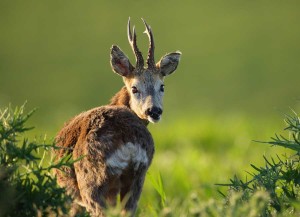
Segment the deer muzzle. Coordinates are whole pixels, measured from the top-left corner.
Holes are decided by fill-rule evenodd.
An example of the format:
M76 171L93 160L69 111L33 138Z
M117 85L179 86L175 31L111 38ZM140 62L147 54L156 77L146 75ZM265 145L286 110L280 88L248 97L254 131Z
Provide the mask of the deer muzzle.
M157 122L159 121L163 111L162 110L161 108L156 107L152 107L146 110L146 115L151 118L148 118L150 122Z

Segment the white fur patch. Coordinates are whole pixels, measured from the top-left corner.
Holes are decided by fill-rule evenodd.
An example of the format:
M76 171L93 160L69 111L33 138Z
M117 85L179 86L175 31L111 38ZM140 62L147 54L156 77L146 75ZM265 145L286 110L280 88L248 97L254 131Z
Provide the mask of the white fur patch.
M138 144L134 144L129 142L122 146L118 149L106 160L106 164L112 174L119 175L123 172L122 171L126 169L131 162L134 166L134 170L137 170L141 164L146 165L148 164L148 159L146 151L139 145Z

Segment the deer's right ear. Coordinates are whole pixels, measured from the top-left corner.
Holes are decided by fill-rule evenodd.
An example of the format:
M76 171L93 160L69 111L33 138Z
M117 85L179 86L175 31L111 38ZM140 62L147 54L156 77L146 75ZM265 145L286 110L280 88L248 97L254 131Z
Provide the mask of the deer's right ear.
M134 68L130 62L128 58L117 45L113 45L111 49L111 65L114 72L122 76L126 77L130 75L133 72Z

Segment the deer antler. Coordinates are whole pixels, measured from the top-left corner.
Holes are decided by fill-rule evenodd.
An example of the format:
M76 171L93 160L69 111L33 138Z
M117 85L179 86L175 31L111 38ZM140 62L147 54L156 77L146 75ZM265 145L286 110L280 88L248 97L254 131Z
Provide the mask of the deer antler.
M151 28L142 17L142 21L143 21L146 28L145 32L148 36L149 40L149 47L147 61L148 69L153 70L156 68L155 65L154 54L154 50L155 46L154 43L153 34Z
M127 29L128 40L130 44L135 55L136 61L136 68L138 69L142 69L144 66L144 60L142 54L138 48L137 45L136 40L136 36L135 27L133 27L133 36L131 32L130 21L130 17L129 17Z

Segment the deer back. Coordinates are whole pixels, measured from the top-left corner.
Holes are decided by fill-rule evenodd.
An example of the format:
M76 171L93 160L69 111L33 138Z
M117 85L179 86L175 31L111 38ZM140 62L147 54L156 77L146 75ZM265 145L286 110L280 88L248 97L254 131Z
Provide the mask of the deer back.
M144 124L131 110L123 106L102 106L80 114L75 117L67 123L58 134L56 138L57 145L63 148L56 151L58 157L62 157L67 153L73 153L74 158L79 157L82 155L87 155L94 160L98 158L106 159L113 153L123 145L128 143L139 144L146 152L148 158L151 162L154 151L154 146L152 137L146 126ZM78 154L73 152L76 145L77 146L76 150L80 150Z

